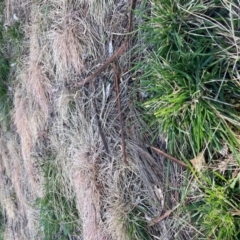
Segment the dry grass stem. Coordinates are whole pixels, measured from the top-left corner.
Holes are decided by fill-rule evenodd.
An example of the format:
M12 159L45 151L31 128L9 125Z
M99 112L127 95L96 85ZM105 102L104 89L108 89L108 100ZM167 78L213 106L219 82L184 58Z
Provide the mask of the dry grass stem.
M87 1L50 0L30 3L22 0L7 1L6 13L10 19L17 8L13 6L20 6L17 14L22 20L21 24L25 34L23 51L18 60L13 88L13 107L10 134L1 127L0 150L0 201L6 216L4 234L5 239L48 239L44 234L44 229L49 222L41 214L35 200L43 201L41 211L48 207L46 216L54 215L54 227L58 230L53 238L66 237L74 239L99 240L123 240L140 239L139 232L150 236L162 234L169 240L175 230L168 229L171 224L167 218L151 227L147 227L146 215L152 219L166 210L164 204L174 205L180 195L175 191L164 188L167 167L164 158L151 151L144 143L150 141L153 133L146 131L144 135L141 129L148 129L133 103L132 90L133 79L129 69L132 53L122 54L131 48L130 33L135 24L132 9L136 8L142 3L136 0L126 1L121 0ZM108 65L118 58L120 73L116 74L118 90L114 90L113 70ZM176 176L183 171L170 164L172 169L169 179L169 184L181 184ZM154 187L162 189L165 198L163 204L155 194ZM62 216L72 217L72 228L64 228L67 224ZM77 206L76 211L70 216L69 207ZM131 228L137 228L135 232L131 234ZM64 205L58 206L63 198ZM99 128L103 132L104 142L100 132ZM113 35L120 31L124 34ZM60 207L60 212L53 212ZM120 132L125 133L122 139ZM67 88L73 85L77 88ZM11 181L5 182L8 177Z

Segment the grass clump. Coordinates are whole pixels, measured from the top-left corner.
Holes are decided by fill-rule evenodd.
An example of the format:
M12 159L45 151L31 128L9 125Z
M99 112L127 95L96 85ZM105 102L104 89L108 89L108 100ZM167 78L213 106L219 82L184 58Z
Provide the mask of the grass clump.
M4 220L2 208L0 205L0 240L3 240L4 238Z
M222 155L223 146L227 146L227 155L232 153L236 162L237 169L230 169L224 174L209 169L200 176L192 169L199 181L198 197L185 208L190 214L190 221L203 235L198 235L196 239L240 239L239 226L240 222L239 215L239 173L239 158L240 108L239 42L240 36L239 5L237 1L218 0L212 1L152 0L150 10L145 17L145 23L140 30L144 38L146 54L142 61L135 66L141 71L140 82L141 91L147 98L143 105L147 113L149 124L157 129L157 134L164 134L167 138L167 149L169 153L182 159L197 159L198 154L203 151L206 160L212 164L216 163L216 159L220 158L227 163L227 157Z
M36 200L36 205L40 210L40 224L41 232L46 240L57 239L67 239L76 234L79 235L77 231L79 224L78 219L79 221L78 213L76 208L76 204L74 196L66 196L63 185L64 181L60 170L57 166L53 159L49 159L44 163L43 167L45 183L44 188L45 193L43 197Z
M230 179L225 178L224 176L216 172L215 171L216 176L212 177L208 176L201 178L200 186L200 191L196 194L200 196L196 200L191 203L187 205L186 209L191 213L191 220L194 225L209 239L240 239L240 211L239 213L240 206L239 201L240 191L239 189L240 175L237 176Z
M239 132L240 125L239 116L240 92L238 71L239 67L239 59L238 54L239 48L237 43L239 32L238 28L239 24L237 12L240 10L234 1L186 1L180 0L176 1L170 0L163 1L155 0L152 5L151 15L147 17L147 24L142 28L149 51L144 61L137 66L142 70L141 84L142 90L148 93L149 99L143 104L153 116L151 124L157 123L159 132L165 133L168 139L168 150L171 154L188 157L195 155L207 146L211 154L221 149L223 143L228 143L231 149L239 149L239 140L236 133Z
M129 239L134 239L138 240L143 239L147 240L150 239L150 236L148 232L147 231L147 222L145 218L144 214L146 211L144 207L140 206L133 208L131 212L129 213L127 223L128 221L128 233Z
M13 77L13 74L11 74L11 62L16 61L20 54L21 41L23 38L23 33L21 29L21 21L15 21L9 25L5 25L3 16L4 14L4 10L5 6L4 1L0 1L0 15L2 16L0 20L0 122L8 120L8 114L12 106L12 101L11 97L9 93L9 86L11 85L11 81Z

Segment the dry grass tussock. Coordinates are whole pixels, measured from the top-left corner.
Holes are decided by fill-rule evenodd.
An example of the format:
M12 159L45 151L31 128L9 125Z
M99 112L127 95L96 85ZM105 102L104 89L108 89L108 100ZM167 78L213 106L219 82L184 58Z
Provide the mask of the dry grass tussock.
M91 14L90 14L92 18L96 20L96 22L100 22L104 27L104 21L107 14L111 12L112 8L113 8L117 5L114 5L114 1L112 0L102 0L104 1L96 0L98 1L92 0L90 0L85 2L89 3L88 4L89 9ZM116 4L122 4L122 1L120 1Z
M61 76L66 72L73 67L75 71L79 74L81 72L81 68L82 64L81 57L78 52L82 52L82 50L78 50L80 46L82 45L78 46L77 38L75 36L75 29L67 26L67 28L64 32L60 33L55 33L55 37L53 34L53 53L54 59L56 66L56 72Z
M82 224L83 234L83 239L87 239L91 240L98 239L107 239L101 227L102 222L100 212L101 214L100 205L100 194L99 189L97 185L96 178L96 167L97 155L95 154L88 156L90 154L89 151L84 151L86 152L79 153L79 157L76 156L76 160L72 170L73 172L72 177L75 190L77 198L78 208L82 221L83 225Z
M28 28L30 29L29 38L29 56L24 59L26 63L22 68L18 78L18 84L15 90L14 101L14 122L21 140L22 155L24 160L24 165L29 181L31 188L31 194L33 194L33 198L41 195L41 185L36 181L37 172L34 166L35 159L33 159L35 142L38 140L39 134L43 129L45 123L48 117L49 111L49 82L47 78L44 74L41 67L41 53L38 38L38 28L39 26L37 21L38 17L34 8L32 14L32 23Z
M171 174L167 177L165 160L155 155L145 144L150 142L151 132L142 133L142 129L147 129L133 103L131 88L132 80L129 70L130 54L125 54L118 60L122 75L119 84L125 136L127 160L124 164L119 111L117 107L117 94L113 83L114 73L110 66L96 78L94 82L79 89L72 89L67 86L82 80L96 70L122 43L124 36L112 34L125 29L129 3L125 1L81 1L53 0L32 3L31 23L26 25L29 48L22 57L23 65L19 65L18 76L14 89L14 107L13 120L17 133L12 133L11 140L7 145L9 162L5 156L0 171L6 174L0 176L1 187L5 192L1 204L5 206L7 219L12 219L12 224L17 224L19 233L10 230L10 225L5 228L7 239L38 239L45 239L38 235L38 223L40 217L37 208L30 208L27 203L33 206L37 197L42 197L46 191L42 174L36 166L36 155L44 167L50 162L56 173L56 181L51 184L52 190L60 189L61 197L72 203L75 198L79 217L73 221L79 223L77 239L107 239L111 240L140 239L142 235L160 236L164 239L171 239L176 229L170 229L172 222L165 220L152 227L147 226L150 220L175 204L179 197L177 191L164 189L166 177L170 178L169 185L176 184L177 176L182 171L173 165ZM10 193L3 179L5 175L11 179L16 193L16 200L4 205L4 200L10 199ZM166 192L165 203L156 196L156 187ZM178 239L183 239L185 234L178 229L180 231ZM54 201L54 208L58 203L57 197ZM16 218L18 212L23 214ZM20 147L18 143L18 135L20 139ZM46 160L46 155L52 160ZM132 232L131 228L138 229ZM17 208L13 205L17 202Z
M164 173L161 169L165 169L163 162L158 158L154 159L148 152L142 144L143 140L140 131L142 127L140 123L136 121L136 116L132 108L126 107L123 111L127 113L127 122L128 126L127 139L127 155L128 165L123 164L123 157L121 147L121 138L119 132L119 126L118 113L116 107L116 100L114 93L110 100L106 101L104 91L104 83L100 80L99 87L95 91L91 93L91 87L85 91L80 91L76 93L62 93L59 98L58 111L61 115L61 120L55 122L54 126L55 130L61 138L61 142L68 143L68 164L71 168L71 177L77 199L78 208L82 223L84 239L93 239L93 236L100 236L99 239L103 236L107 239L132 239L138 237L134 235L129 235L129 226L132 224L147 223L147 217L151 218L160 214L163 208L159 200L155 195L153 186L155 185L163 189ZM158 225L147 230L143 226L142 231L150 231L148 233L159 234L159 230L166 237L163 239L170 239L171 234L168 231L168 222L163 221ZM109 149L110 154L107 154L98 129L96 113L92 104L97 101L97 110L100 115L102 130L104 132ZM122 85L123 102L123 106L127 106L126 102L130 101L127 90L128 86L126 83ZM132 219L134 214L138 215L137 220ZM64 170L64 174L68 175L70 172ZM93 231L93 235L89 230L90 227ZM168 198L173 197L170 192Z
M23 160L21 155L21 151L20 147L18 143L17 136L12 132L8 132L8 133L1 131L1 150L0 148L1 156L1 173L0 186L1 196L0 200L2 209L2 213L4 217L5 222L4 231L4 239L24 239L35 238L37 234L36 227L38 226L37 213L33 206L29 204L31 200L32 195L29 195L30 187L28 183L28 175L25 174L25 170L23 164Z
M92 27L96 22L90 18L93 16L90 13L88 2L80 1L70 4L69 4L67 0L61 1L49 1L49 8L50 10L43 20L45 25L49 26L45 33L46 38L50 40L48 43L49 45L49 54L48 58L52 60L50 64L54 67L58 83L63 82L63 85L70 82L69 76L70 72L75 72L79 77L83 70L86 73L90 72L84 66L91 57L95 59L102 55L101 46L103 45L102 40L104 36L103 29Z
M32 25L25 24L25 28L26 32L30 30L29 34L30 40L26 37L24 41L23 54L19 60L19 66L15 75L16 79L14 89L14 95L13 100L14 108L12 114L12 118L14 125L11 122L11 130L1 127L1 139L2 169L3 177L1 180L1 202L5 225L4 239L36 239L38 232L39 219L38 214L38 210L33 208L37 196L41 196L42 188L41 177L38 170L35 165L36 160L33 156L35 153L35 146L39 132L42 128L49 114L48 107L49 103L48 96L48 91L49 83L42 70L40 64L41 52L38 43L37 33L38 28L35 17L38 16L25 11L29 10L29 2L19 1L6 1L6 21L11 20L15 14L21 21L30 20L27 18L32 17Z

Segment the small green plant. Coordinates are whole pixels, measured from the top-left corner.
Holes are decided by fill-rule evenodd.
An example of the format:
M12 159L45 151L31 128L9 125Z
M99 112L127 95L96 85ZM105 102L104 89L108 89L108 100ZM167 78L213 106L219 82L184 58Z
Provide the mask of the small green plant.
M141 36L144 40L145 57L136 65L139 75L141 92L148 96L143 105L146 114L146 119L151 127L167 137L167 148L169 153L180 158L188 160L197 156L199 152L206 150L206 160L213 162L225 143L230 152L234 153L236 160L239 160L240 141L239 137L240 127L240 105L239 46L238 42L240 21L239 16L240 7L237 1L212 0L208 1L164 0L152 0L150 8L145 17L145 24L140 28ZM239 222L239 179L233 176L233 170L228 170L225 175L209 170L199 176L199 195L198 199L189 204L185 210L190 212L192 223L203 235L199 236L195 239L240 239Z
M68 196L64 193L62 184L64 182L62 178L61 173L59 169L53 159L49 159L51 160L46 160L43 167L45 183L44 187L45 191L44 197L36 200L36 205L40 210L40 221L41 231L44 235L44 239L49 240L56 239L60 239L64 240L69 238L73 234L77 231L78 226L79 222L78 214L74 197Z
M209 176L205 176L201 178L200 187L201 191L197 193L200 195L197 200L187 205L186 210L190 212L191 216L191 220L194 225L209 239L215 239L219 240L224 239L229 240L240 239L240 211L239 213L240 206L239 199L240 195L239 182L239 176L232 179L228 180L223 176L218 173L214 173L217 175L213 178Z
M128 220L128 231L129 239L134 240L146 240L150 239L150 236L148 232L147 231L147 222L144 215L145 210L146 209L139 206L137 207L136 207L129 213Z

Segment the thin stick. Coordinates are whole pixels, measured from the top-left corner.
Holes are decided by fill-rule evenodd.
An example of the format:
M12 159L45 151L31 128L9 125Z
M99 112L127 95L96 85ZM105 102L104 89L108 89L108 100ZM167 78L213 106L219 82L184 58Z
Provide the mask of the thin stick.
M95 78L103 71L109 66L109 64L113 62L118 56L122 54L122 53L125 49L127 45L127 44L126 40L118 49L119 50L116 50L114 54L94 73L82 81L81 82L77 82L74 86L75 87L80 87L86 84L87 83L91 82Z
M82 81L74 84L73 87L78 88L76 87L80 87L92 81L103 71L119 56L123 53L127 46L128 46L129 36L127 35L125 40L123 43L108 60L94 73ZM132 0L130 6L129 20L128 23L127 33L130 33L132 26L132 10L135 8L136 4L136 0Z
M109 150L107 142L104 134L102 130L101 123L99 116L97 112L97 108L96 106L95 99L93 99L93 108L95 113L97 125L99 132L101 138L105 149L107 154L109 154Z
M150 223L148 225L149 227L154 225L158 223L168 217L172 212L172 210L169 210L167 211L162 215L156 218L152 219Z
M159 154L171 160L185 168L189 167L186 165L188 164L186 164L179 160L171 156L159 149L153 146L150 146L151 148Z
M118 65L116 64L118 63L113 62L112 67L113 65L114 75L115 75L114 80L115 87L116 91L117 99L117 105L120 122L121 134L122 149L123 153L123 159L125 164L127 164L126 144L125 142L124 129L123 117L121 109L120 93L119 88L120 74L120 70Z

